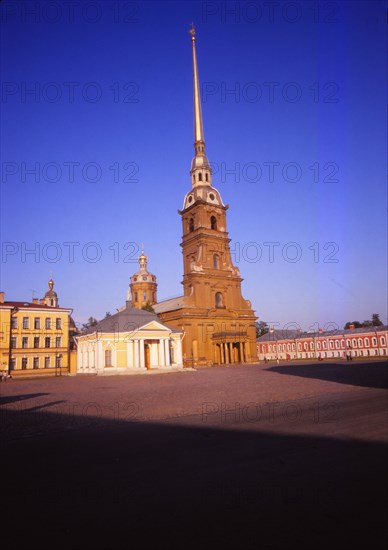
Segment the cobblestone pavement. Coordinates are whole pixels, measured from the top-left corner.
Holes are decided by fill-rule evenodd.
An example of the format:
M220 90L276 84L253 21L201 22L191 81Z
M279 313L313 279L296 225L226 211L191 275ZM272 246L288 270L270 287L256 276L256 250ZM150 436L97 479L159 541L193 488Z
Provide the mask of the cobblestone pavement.
M385 540L387 437L387 365L382 361L342 363L330 361L322 363L239 365L148 376L88 376L9 380L0 384L0 458L3 469L1 499L6 531L2 536L9 548L22 548L21 539L26 534L41 546L113 548L123 539L139 548L328 548L384 548Z

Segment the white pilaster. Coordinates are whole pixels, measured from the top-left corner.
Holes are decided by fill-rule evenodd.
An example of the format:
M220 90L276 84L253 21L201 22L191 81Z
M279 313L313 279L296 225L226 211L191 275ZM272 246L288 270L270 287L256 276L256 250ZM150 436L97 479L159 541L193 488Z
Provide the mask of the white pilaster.
M129 340L131 341L127 342L127 361L126 359L127 368L128 368L132 369L134 366L133 347L133 340Z
M138 368L140 367L139 356L139 341L138 339L134 339L134 361L133 366L134 368Z

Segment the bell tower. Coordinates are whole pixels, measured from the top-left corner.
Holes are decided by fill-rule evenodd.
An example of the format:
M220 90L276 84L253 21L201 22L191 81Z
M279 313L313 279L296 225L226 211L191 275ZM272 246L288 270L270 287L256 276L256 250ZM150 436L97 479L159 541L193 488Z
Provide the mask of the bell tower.
M157 288L156 277L147 270L148 258L144 253L144 249L142 247L142 252L138 259L139 263L139 270L130 278L131 306L140 309L147 305L151 306L157 302Z
M178 211L182 218L182 239L184 306L178 310L160 311L163 321L177 328L186 330L183 345L186 365L202 365L257 361L255 315L248 300L244 299L241 293L241 278L239 269L233 265L230 250L226 219L228 205L224 204L219 192L212 184L212 170L206 154L197 63L195 26L190 30L192 46L194 101L194 157L191 164L191 189L185 194L182 211Z

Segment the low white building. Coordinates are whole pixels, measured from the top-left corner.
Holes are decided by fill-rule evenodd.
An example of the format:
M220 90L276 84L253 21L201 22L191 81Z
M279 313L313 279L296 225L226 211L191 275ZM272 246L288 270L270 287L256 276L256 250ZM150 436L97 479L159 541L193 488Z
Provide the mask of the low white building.
M131 307L128 301L126 306L116 314L106 318L77 337L77 373L106 374L126 374L155 369L166 370L183 369L182 354L182 344L183 332L170 327L161 322L156 314Z

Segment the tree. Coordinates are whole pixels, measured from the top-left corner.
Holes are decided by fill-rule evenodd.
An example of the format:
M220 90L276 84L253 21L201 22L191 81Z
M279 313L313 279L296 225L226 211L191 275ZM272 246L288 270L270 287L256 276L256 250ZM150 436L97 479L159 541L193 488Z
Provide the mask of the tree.
M264 334L268 333L269 329L269 327L266 322L262 321L258 322L256 322L256 338L260 338L259 337L264 335Z
M98 323L98 321L93 317L89 317L88 321L87 323L82 325L83 329L86 330L92 327L97 325Z
M148 302L144 305L143 305L141 309L149 312L155 313L155 311L152 306L150 302L146 301Z
M353 321L351 322L347 322L344 327L344 329L350 329L350 326L353 325L355 325L351 328L359 328L363 327L363 324L358 321Z
M381 321L378 313L374 313L373 315L372 313L372 326L381 326L383 325L382 321Z
M354 325L354 328L365 328L375 326L381 326L383 325L382 321L381 321L378 313L374 313L371 320L364 320L363 323L358 322L360 321L347 322L345 326L343 327L346 329L350 329L350 325Z
M110 312L106 312L105 318L111 317L111 313Z

